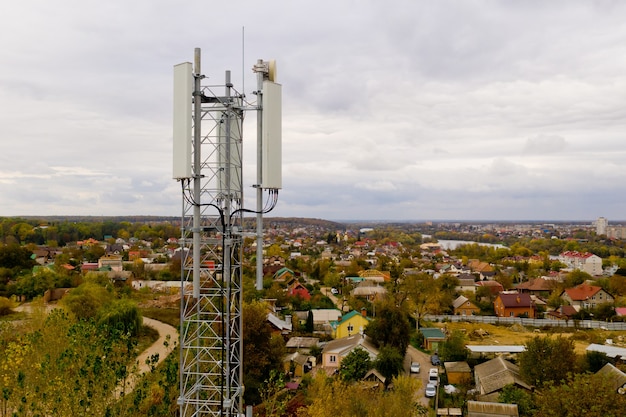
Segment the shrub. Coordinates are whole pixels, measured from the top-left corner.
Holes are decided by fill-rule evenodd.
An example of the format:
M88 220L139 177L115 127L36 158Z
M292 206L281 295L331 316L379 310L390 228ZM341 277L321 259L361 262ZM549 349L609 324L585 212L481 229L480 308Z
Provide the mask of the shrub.
M11 300L5 297L0 297L0 316L4 316L12 313L13 312L14 304Z

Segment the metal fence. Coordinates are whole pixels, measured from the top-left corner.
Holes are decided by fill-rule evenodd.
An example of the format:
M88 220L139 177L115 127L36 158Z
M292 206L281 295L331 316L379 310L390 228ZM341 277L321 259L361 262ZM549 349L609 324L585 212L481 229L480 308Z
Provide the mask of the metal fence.
M549 327L564 327L586 329L599 329L617 331L622 331L626 330L626 322L610 322L591 320L577 320L571 319L567 320L545 319L538 319L514 317L480 316L444 315L425 315L424 319L432 321L442 322L446 321L451 322L471 322L484 323L498 325L507 325L520 324L523 326L540 328Z

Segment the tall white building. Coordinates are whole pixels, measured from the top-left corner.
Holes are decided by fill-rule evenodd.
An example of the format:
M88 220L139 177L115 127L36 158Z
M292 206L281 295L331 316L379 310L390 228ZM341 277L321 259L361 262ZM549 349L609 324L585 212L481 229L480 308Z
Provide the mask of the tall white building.
M607 219L603 217L599 217L596 221L595 223L596 229L596 234L599 235L606 235L607 233L608 223L608 219Z

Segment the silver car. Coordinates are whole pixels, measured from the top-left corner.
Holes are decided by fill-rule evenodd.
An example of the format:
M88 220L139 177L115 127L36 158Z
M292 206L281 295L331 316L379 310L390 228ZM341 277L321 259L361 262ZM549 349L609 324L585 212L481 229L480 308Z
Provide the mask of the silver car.
M436 385L430 383L426 385L425 393L426 397L427 397L431 398L436 396L436 393L437 389Z

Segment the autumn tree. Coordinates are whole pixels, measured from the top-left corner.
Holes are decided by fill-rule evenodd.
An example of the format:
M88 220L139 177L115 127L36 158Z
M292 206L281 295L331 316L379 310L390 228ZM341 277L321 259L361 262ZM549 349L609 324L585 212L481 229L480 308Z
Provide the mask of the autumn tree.
M585 374L571 374L561 383L549 382L544 388L541 395L536 396L537 411L533 416L540 417L622 417L626 408L626 396L618 394L610 379L601 375L584 373Z
M420 320L424 315L432 312L438 308L439 293L437 283L433 277L425 273L419 274L409 274L402 280L402 284L399 291L403 291L406 295L406 303L407 307L412 313L416 320L416 328L419 328L419 324Z
M540 387L549 382L556 382L564 380L569 372L571 372L577 362L577 357L574 348L574 342L570 339L559 336L555 338L545 337L535 337L526 342L525 347L525 351L519 354L519 361L520 373L522 377L527 383Z
M414 393L419 389L420 383L418 379L403 375L393 379L394 389L389 391L378 391L364 390L359 384L349 384L339 379L328 378L321 373L316 375L308 389L308 395L310 402L309 406L298 411L298 417L356 417L403 416L415 417L427 415L427 410L421 405Z

